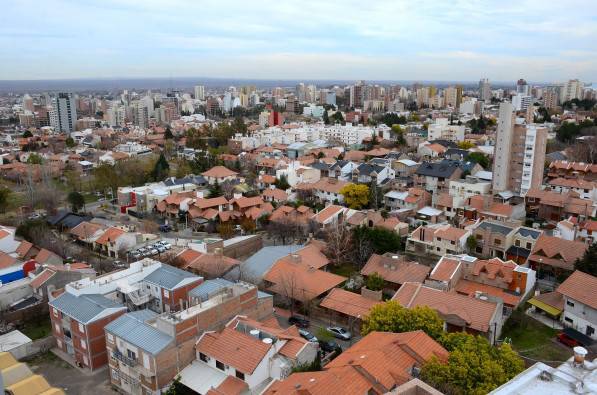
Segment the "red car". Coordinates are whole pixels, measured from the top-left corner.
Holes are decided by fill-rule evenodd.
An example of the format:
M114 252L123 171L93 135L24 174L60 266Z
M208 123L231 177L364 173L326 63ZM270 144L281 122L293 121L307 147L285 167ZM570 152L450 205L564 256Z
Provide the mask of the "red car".
M580 345L580 343L576 340L570 337L566 334L562 332L557 335L558 341L572 348Z

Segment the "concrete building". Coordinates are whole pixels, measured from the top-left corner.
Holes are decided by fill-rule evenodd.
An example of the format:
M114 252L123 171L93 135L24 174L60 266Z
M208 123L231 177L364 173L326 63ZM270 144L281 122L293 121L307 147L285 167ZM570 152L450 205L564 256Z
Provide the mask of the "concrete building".
M595 298L595 289L597 289L597 277L591 275L577 270L569 277L557 288L557 292L563 295L564 301L564 310L561 316L563 326L570 327L597 341L597 298Z
M481 79L479 82L478 94L479 100L486 101L484 102L489 102L491 99L492 94L491 93L491 86L488 79L486 77L485 79Z
M196 100L205 100L205 87L202 85L198 85L194 87L194 96Z
M465 132L465 125L450 125L448 118L437 118L434 123L430 124L428 128L428 138L430 141L437 140L446 140L455 142L459 142L464 140Z
M52 108L50 112L50 125L58 131L69 134L75 131L75 124L77 119L77 115L75 99L73 95L69 93L58 93L57 96L52 99Z
M541 187L547 140L547 131L543 126L515 124L515 117L512 103L505 102L500 104L493 169L493 192L510 191L523 195L530 189Z

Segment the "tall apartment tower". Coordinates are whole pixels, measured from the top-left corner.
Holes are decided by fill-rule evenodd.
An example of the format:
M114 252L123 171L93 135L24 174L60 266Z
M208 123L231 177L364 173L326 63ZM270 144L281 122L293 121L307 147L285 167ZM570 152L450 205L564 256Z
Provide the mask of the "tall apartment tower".
M500 103L494 158L492 183L494 193L508 190L523 196L532 188L539 188L542 182L543 171L547 140L547 131L543 126L532 124L516 124L513 104L507 102Z
M482 100L486 102L490 101L492 96L491 91L491 86L488 79L484 78L486 79L481 79L479 82L479 100Z
M357 108L362 108L364 99L365 86L363 81L358 81L355 85L350 86L350 107Z
M52 99L52 109L50 112L50 125L58 131L69 134L75 131L75 125L77 118L76 105L76 101L73 95L69 93L58 93L58 95Z
M200 100L205 100L205 87L202 85L198 85L194 87L194 95L195 99Z

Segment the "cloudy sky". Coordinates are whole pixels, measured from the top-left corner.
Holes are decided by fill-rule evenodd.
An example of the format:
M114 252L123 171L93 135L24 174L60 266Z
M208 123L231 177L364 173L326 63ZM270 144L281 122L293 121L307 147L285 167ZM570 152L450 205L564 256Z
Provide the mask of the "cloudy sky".
M454 0L383 1L239 0L19 0L4 2L0 16L0 80L133 77L177 77L196 76L234 78L420 80L450 80L473 81L485 76L494 81L511 81L521 77L537 82L579 78L587 82L597 80L597 7L594 0L504 0L496 1Z

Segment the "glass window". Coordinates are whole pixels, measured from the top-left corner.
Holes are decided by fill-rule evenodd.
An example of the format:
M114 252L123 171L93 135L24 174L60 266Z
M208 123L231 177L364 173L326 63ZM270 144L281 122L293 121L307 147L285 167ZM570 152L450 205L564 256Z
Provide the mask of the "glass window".
M224 363L221 362L216 360L216 367L221 370L224 371L225 371L225 367Z

